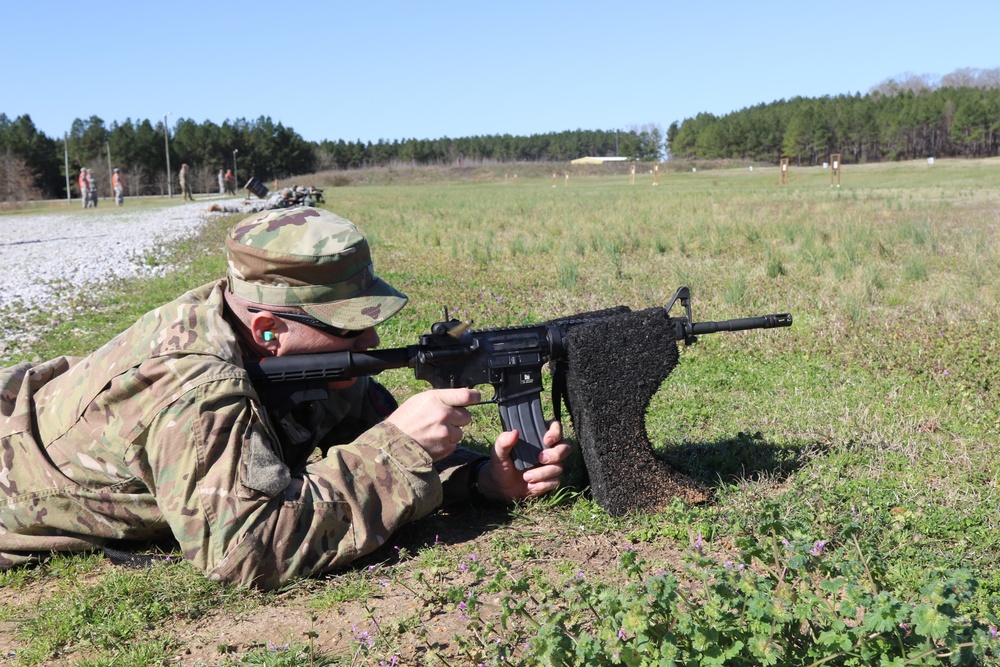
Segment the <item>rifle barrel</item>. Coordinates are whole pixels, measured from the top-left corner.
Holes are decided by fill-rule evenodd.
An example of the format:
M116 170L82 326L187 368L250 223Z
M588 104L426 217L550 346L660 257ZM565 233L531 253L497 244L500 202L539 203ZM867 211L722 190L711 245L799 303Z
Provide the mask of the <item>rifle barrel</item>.
M710 321L693 323L691 333L695 335L708 334L723 331L738 331L754 329L763 329L792 326L792 315L788 313L781 313L754 317L733 319L715 322Z

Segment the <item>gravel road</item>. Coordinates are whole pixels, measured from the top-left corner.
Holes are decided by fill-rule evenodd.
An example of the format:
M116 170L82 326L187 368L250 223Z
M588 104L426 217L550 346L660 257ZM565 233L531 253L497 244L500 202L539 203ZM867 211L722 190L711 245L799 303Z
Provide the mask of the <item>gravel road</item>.
M60 299L66 293L90 286L98 286L109 278L164 273L171 267L161 266L151 267L141 261L144 253L195 233L211 214L206 211L207 201L203 201L154 209L129 209L127 200L124 207L107 206L69 214L41 214L7 215L0 217L0 273L3 277L0 293L0 310L12 313L0 321L0 361L10 352L29 344L33 336L17 315L20 310L39 308L54 313L61 312ZM229 200L215 199L221 204Z
M208 215L205 203L197 202L153 210L129 210L127 206L84 211L70 215L11 215L0 217L0 273L3 277L3 288L0 292L0 309L13 305L42 306L58 298L57 287L63 284L78 287L101 282L110 277L129 277L158 270L163 272L163 267L150 267L141 262L143 253L178 238L190 236L202 225Z

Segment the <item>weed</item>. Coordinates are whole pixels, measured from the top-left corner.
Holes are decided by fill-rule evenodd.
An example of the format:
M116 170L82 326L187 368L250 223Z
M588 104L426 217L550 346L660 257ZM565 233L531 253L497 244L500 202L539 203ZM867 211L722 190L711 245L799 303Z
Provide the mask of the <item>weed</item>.
M911 256L906 259L903 264L901 277L904 281L913 282L925 281L928 277L928 270L927 263L924 257L920 256Z
M767 259L765 272L768 278L773 279L786 274L786 270L782 261L778 256L769 249L766 254Z
M708 556L709 545L700 532L692 541L685 558L684 581L667 572L652 573L633 549L623 551L619 567L628 584L616 586L573 576L562 589L549 589L548 602L532 610L516 595L503 599L505 629L515 617L525 620L535 633L524 654L526 664L664 664L723 665L737 659L744 665L805 664L939 664L943 659L955 664L970 664L1000 655L995 616L971 619L956 612L970 599L975 584L966 570L926 572L917 591L901 596L879 588L858 542L856 522L849 520L830 527L828 537L810 536L807 527L785 523L774 506L759 527L764 539L743 539L741 554L720 564ZM490 651L493 664L505 662L510 649L498 644L480 643L476 648ZM476 637L494 629L483 624Z
M571 261L561 260L558 265L559 283L562 288L569 291L573 290L577 285L579 270L579 265L575 262Z

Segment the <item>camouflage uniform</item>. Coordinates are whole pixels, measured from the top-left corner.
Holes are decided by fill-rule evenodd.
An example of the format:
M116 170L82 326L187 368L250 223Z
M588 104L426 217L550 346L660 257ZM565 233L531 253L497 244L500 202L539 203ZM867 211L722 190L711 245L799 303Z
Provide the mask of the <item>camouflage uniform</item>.
M253 216L254 224L237 225L230 236L230 278L201 287L150 313L86 358L58 358L35 366L27 362L0 372L0 569L39 559L53 551L91 550L110 540L155 540L173 536L186 558L214 580L273 588L295 578L323 573L378 548L400 525L429 513L443 501L443 482L477 455L461 451L436 465L418 443L382 419L395 406L374 381L363 379L323 400L305 403L279 420L243 370L239 337L225 316L225 289L261 290L260 303L322 297L327 302L306 307L318 318L340 311L337 326L350 327L386 319L400 309L406 298L372 275L364 238L351 226L326 228L353 238L335 243L309 237L321 224L306 224L299 210L282 210ZM263 246L262 252L302 230L294 242L351 248L344 258L351 266L353 285L290 285L296 267L282 269L272 263L253 269L254 255L243 252L239 239ZM308 461L315 448L332 446L321 459ZM315 266L306 266L304 275L324 273ZM330 288L348 301L330 301ZM261 276L268 266L275 274L272 280ZM321 211L322 223L334 214Z
M189 181L188 166L183 163L179 173L179 178L180 186L184 200L193 200L191 185Z

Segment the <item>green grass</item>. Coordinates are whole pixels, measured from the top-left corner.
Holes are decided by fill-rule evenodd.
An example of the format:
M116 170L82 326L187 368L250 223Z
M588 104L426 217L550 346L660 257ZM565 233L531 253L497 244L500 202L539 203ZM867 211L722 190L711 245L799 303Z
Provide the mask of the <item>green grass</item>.
M993 624L1000 608L1000 323L1000 229L998 222L1000 160L846 166L837 190L822 169L792 169L790 185L778 186L776 169L734 169L662 174L658 188L621 178L579 177L553 188L550 178L336 188L328 191L331 209L358 224L372 239L377 272L411 297L411 306L380 330L384 347L410 344L444 311L483 327L525 323L620 304L638 308L665 303L679 284L692 287L695 319L707 321L790 310L796 321L791 329L707 336L681 352L681 362L648 408L649 438L668 463L714 488L715 502L697 508L674 504L659 514L612 518L581 493L519 506L509 526L494 527L478 579L451 581L464 555L433 544L383 566L393 585L410 587L431 616L458 605L456 594L522 607L499 618L498 608L482 605L452 642L433 641L413 618L393 624L381 615L376 584L363 573L332 578L297 589L303 605L323 613L375 596L355 619L359 627L376 619L382 629L377 647L354 643L338 664L399 654L441 656L446 664L463 664L473 654L492 664L529 664L556 656L556 649L524 648L518 641L547 626L546 636L579 648L585 634L613 654L616 627L634 636L631 620L612 627L583 614L585 595L565 583L582 565L542 569L534 582L510 563L545 561L550 539L572 543L587 536L617 536L639 547L688 551L698 535L711 564L650 563L641 576L665 569L682 579L698 568L723 581L722 562L744 562L763 578L733 582L753 601L768 585L817 594L842 577L847 589L922 614L945 593L927 588L933 572L957 587L952 611L936 610L958 644ZM222 274L221 238L229 218L178 250L188 268L169 278L126 284L108 294L76 297L35 345L7 353L8 360L87 352L155 305ZM30 648L19 660L38 665L51 650L74 651L84 640L71 615L65 631L32 631L41 622L31 609L20 609L19 634ZM920 665L946 660L946 640L936 646L931 623L912 654L898 627L879 635ZM0 590L59 582L65 562L90 561L78 556L32 570L0 573ZM500 424L493 410L481 408L468 436L481 444L493 441ZM380 379L401 398L424 387L403 371L384 373ZM858 642L844 620L830 617L829 641ZM234 603L202 593L189 603L206 614ZM829 542L828 560L805 567L810 544ZM764 641L747 616L735 616L748 643ZM638 574L613 567L595 574L611 584ZM139 635L124 612L108 636ZM628 600L614 601L605 590L606 614L629 614ZM847 664L869 648L853 644L831 664ZM149 638L163 656L174 650L167 632ZM241 664L277 664L288 655L264 654ZM141 602L172 619L177 603ZM690 625L685 642L712 623L709 617ZM723 604L706 588L691 600ZM759 655L745 664L765 664L769 649L761 643ZM793 545L787 555L771 553L783 538ZM116 649L95 644L93 652L114 656ZM284 603L264 596L261 605ZM802 628L789 622L789 637Z
M178 642L168 633L151 632L161 624L171 621L192 621L217 606L228 606L232 609L250 609L257 598L246 593L220 588L183 563L163 564L140 570L120 568L111 570L95 578L99 563L97 556L59 556L46 565L46 578L52 582L52 589L35 604L6 606L3 619L20 622L20 635L28 646L16 654L21 664L37 664L67 651L89 656L80 664L99 665L160 665L177 650ZM4 574L0 582L14 593L29 585L20 579L18 573Z

